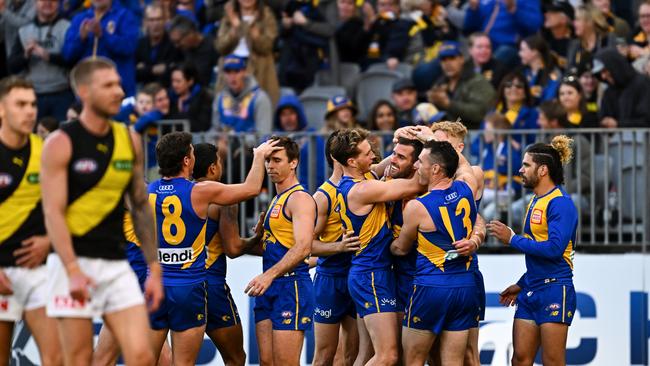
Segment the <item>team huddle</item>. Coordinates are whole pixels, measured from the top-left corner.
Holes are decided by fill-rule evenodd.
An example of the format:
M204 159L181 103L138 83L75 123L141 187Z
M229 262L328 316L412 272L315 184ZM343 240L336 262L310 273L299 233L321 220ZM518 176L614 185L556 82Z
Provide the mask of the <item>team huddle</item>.
M563 167L571 158L571 140L563 135L528 147L520 171L523 183L532 193L521 236L499 221L485 222L478 213L484 182L482 169L471 165L462 154L467 129L459 122L440 122L433 125L397 129L393 154L378 163L367 131L359 129L336 130L326 139L325 156L333 173L312 196L299 182L295 172L300 160L300 146L289 137L271 137L254 149L252 165L244 182L228 185L220 183L222 163L215 144L193 144L190 133L174 132L164 135L155 146L161 179L145 184L140 135L113 120L124 95L113 63L99 57L80 62L71 72L71 82L84 107L78 120L68 122L44 141L32 134L36 117L36 99L32 84L14 76L0 81L0 295L0 364L9 364L13 324L22 318L34 335L43 365L115 365L120 354L127 365L194 365L206 333L216 346L226 365L243 365L246 361L240 317L226 281L226 256L257 255L263 258L261 274L250 280L244 291L255 298L254 317L260 365L299 365L305 331L314 327L316 346L313 365L480 365L478 345L479 323L485 316L485 290L476 252L489 234L525 254L527 273L501 293L501 304L517 306L513 331L513 365L532 365L540 345L544 365L565 365L566 337L577 307L572 278L578 216L570 196L563 189ZM277 192L249 238L240 238L237 204L257 196L267 175ZM92 318L101 315L105 323L94 346ZM316 266L313 281L308 270Z

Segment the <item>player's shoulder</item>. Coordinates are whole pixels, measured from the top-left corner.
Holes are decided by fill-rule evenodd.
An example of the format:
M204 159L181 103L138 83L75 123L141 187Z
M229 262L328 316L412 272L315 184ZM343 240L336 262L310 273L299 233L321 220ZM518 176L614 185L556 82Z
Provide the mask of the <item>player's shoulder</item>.
M49 135L43 144L43 150L45 153L43 158L46 160L59 158L71 155L72 145L72 141L69 135L65 132L61 130L56 130Z

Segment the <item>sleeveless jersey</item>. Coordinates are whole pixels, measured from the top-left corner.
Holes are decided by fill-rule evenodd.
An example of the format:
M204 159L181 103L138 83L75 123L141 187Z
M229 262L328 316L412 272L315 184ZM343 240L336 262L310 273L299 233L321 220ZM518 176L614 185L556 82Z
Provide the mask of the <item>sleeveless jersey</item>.
M131 215L129 211L125 211L123 225L124 234L126 239L126 254L127 260L135 272L147 271L148 268L141 249L141 244L136 235Z
M219 220L214 220L208 217L206 229L207 257L205 266L207 270L207 280L208 284L223 284L225 281L227 267L226 258L222 245L222 240L219 234Z
M403 211L409 200L405 200L392 201L389 205L389 216L394 239L399 237L403 223ZM393 266L395 272L411 276L415 276L415 271L416 257L417 257L415 248L413 248L410 253L405 256L393 256Z
M433 190L417 198L425 207L436 228L434 232L425 232L418 230L417 241L417 253L416 272L414 284L428 286L451 287L473 286L475 282L473 271L470 267L474 256L461 256L456 253L452 243L470 236L477 217L477 212L472 191L465 182L454 181L449 188L442 190Z
M323 231L319 237L320 241L328 243L336 242L342 240L343 229L340 214L340 207L337 195L337 187L330 180L326 180L317 190L321 192L326 196L328 202L327 217L326 225ZM317 264L316 272L332 275L344 275L348 273L352 256L350 253L339 253L329 256L319 257Z
M287 217L285 210L287 202L291 194L297 191L305 191L301 184L297 184L275 196L268 209L264 221L264 236L263 245L264 249L263 258L263 271L266 271L282 259L284 256L295 243L292 218ZM288 272L289 275L293 273L297 276L302 277L309 277L308 268L308 256L304 261ZM280 277L276 281L284 278L293 279L294 278Z
M43 142L38 136L31 134L27 144L18 150L11 149L0 143L0 267L16 266L13 251L21 247L23 240L35 235L46 235L41 200L41 189L39 181L40 163Z
M345 230L354 230L354 235L359 236L361 247L352 258L352 264L350 272L365 272L375 270L386 270L391 268L391 259L390 246L393 236L389 226L387 210L385 203L376 203L368 214L359 216L350 211L348 208L349 193L352 188L361 181L347 176L343 176L339 184L339 193L338 200L341 207L340 210L341 219Z
M527 270L525 278L527 286L534 288L549 281L566 285L572 285L574 252L577 234L578 214L571 198L560 186L557 186L548 193L540 197L534 196L529 203L524 223L524 234L523 238L517 236L513 237L511 246L525 253ZM558 248L545 241L554 241L561 251L556 253ZM528 251L524 247L527 238L530 246Z
M195 183L183 178L175 178L171 179L160 179L150 184L148 190L150 203L154 209L156 220L156 226L158 241L158 258L163 270L163 284L171 286L194 284L205 280L206 253L205 248L207 221L196 214L191 204L191 193Z
M96 136L87 131L78 120L62 125L61 130L69 136L72 143L72 153L68 170L68 204L66 212L66 222L71 234L73 246L76 254L82 257L113 259L125 259L124 249L125 239L123 229L124 204L123 199L126 190L131 182L134 159L134 155L128 130L124 124L110 121L111 131L104 136Z

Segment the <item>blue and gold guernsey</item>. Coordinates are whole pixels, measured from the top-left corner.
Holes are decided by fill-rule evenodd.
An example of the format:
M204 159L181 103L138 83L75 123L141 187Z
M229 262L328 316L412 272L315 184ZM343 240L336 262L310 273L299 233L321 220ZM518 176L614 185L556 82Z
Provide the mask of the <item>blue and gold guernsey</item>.
M524 235L514 235L509 245L525 254L527 271L517 284L522 288L517 298L517 309L514 318L532 320L539 325L545 323L560 323L571 325L576 309L576 294L573 285L573 260L578 221L577 210L570 197L560 186L556 186L549 192L541 196L534 196L529 204L524 224Z
M352 266L349 272L367 272L375 270L386 270L391 268L392 262L392 257L390 251L390 245L393 239L393 235L389 225L387 208L385 204L381 203L375 204L369 213L361 216L355 214L348 209L348 195L351 189L361 181L347 176L343 176L339 184L338 190L339 192L338 199L340 206L340 214L345 230L353 230L355 236L359 236L361 247L354 255L351 262Z
M219 285L225 283L227 267L226 258L219 233L219 221L208 218L206 227L207 253L206 265L205 266L207 270L207 281L208 285Z
M174 178L172 179L160 179L150 184L148 188L150 205L154 208L159 246L158 255L163 271L163 285L168 286L175 286L199 283L205 281L206 250L205 249L207 220L199 217L194 211L191 201L191 193L195 183L183 178Z
M396 292L398 303L400 308L405 308L412 291L412 284L416 269L417 252L415 247L405 256L393 256L393 269L396 279ZM403 210L410 199L394 201L389 204L389 216L393 234L393 238L398 238L400 234L403 223Z
M524 286L529 289L535 289L551 282L558 284L573 285L573 261L578 221L577 210L570 197L559 185L541 197L534 196L529 204L524 224L524 236L515 235L509 245L525 254L527 271L524 277Z
M340 206L338 199L337 186L328 179L317 189L324 194L328 201L327 218L326 225L318 240L327 243L339 242L342 238L343 230L340 213ZM352 256L350 253L340 253L335 255L319 257L316 270L317 273L333 275L347 275L349 270Z
M448 189L431 191L417 198L424 206L429 214L436 228L434 232L426 232L418 231L417 238L417 251L415 285L450 287L475 286L475 280L471 266L473 256L461 256L457 254L452 243L470 236L477 216L477 212L472 191L466 183L455 180Z
M141 249L141 244L136 235L131 214L127 211L125 211L123 225L124 234L126 239L126 253L127 259L134 272L135 272L141 285L142 286L146 277L148 268Z
M295 243L292 219L287 216L285 211L287 202L292 193L299 191L305 191L302 185L297 184L275 196L268 209L264 220L263 259L263 271L265 272L281 260L288 251L292 248ZM309 278L308 267L308 257L303 262L297 265L289 274L293 274L298 277ZM291 276L283 276L274 281L295 280Z

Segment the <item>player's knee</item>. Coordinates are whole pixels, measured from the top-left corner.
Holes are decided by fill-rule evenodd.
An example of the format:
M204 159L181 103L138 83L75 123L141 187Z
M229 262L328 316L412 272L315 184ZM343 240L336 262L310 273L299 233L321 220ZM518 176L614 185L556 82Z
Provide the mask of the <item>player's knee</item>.
M547 366L564 365L565 361L564 352L546 352L542 351L542 355L543 365Z
M512 358L512 365L515 366L528 366L533 365L534 359L527 354L522 352L519 352L515 351Z
M245 363L246 358L246 354L243 348L235 352L234 352L226 357L224 357L224 364L227 366L243 366Z
M41 361L41 365L46 366L58 366L63 365L63 357L61 353L57 350L53 350L55 351L48 352L40 355Z
M260 366L272 366L274 363L273 357L270 353L269 355L260 355L260 360L259 358Z
M399 360L399 353L396 347L389 347L391 348L386 348L380 352L375 352L375 357L379 364L384 365L396 365Z
M125 363L129 365L153 365L157 363L154 357L153 351L148 347L138 347L138 349L133 350L123 355L125 359Z

